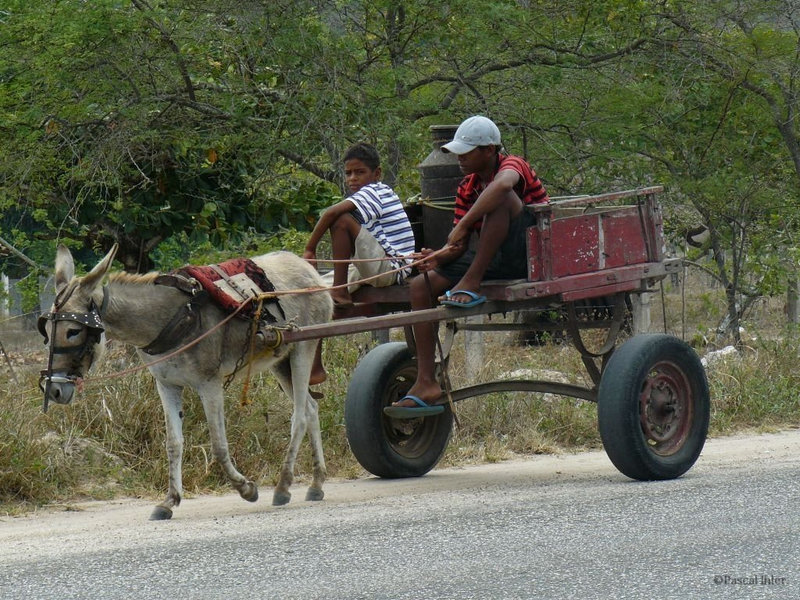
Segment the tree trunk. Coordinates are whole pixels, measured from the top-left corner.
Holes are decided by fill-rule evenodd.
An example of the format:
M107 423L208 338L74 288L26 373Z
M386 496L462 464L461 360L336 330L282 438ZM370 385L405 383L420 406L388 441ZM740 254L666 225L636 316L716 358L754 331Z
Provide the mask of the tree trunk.
M793 324L798 324L800 321L800 314L798 308L798 287L800 282L795 278L793 277L788 280L787 299L787 313L788 323Z

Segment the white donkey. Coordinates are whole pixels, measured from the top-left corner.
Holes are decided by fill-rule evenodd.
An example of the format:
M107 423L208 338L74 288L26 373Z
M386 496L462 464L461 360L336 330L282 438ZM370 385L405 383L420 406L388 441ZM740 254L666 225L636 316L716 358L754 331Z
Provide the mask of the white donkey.
M153 362L220 324L229 315L211 302L197 302L196 290L166 285L158 274L134 275L123 273L112 273L104 284L116 251L116 246L84 277L75 277L73 259L68 249L60 246L57 253L55 275L57 298L51 311L40 318L40 329L51 347L47 370L43 371L45 402L70 403L76 382L86 374L102 345L103 330L108 337L136 346L145 362ZM257 485L238 472L230 459L224 424L224 382L253 357L252 372L270 368L293 403L291 438L273 498L274 506L289 503L295 461L302 438L307 430L312 444L313 480L305 499L320 500L325 496L322 487L326 475L317 404L308 387L317 340L304 341L267 348L259 335L251 345L252 321L234 317L189 348L148 368L156 380L166 419L166 447L169 464L169 489L165 500L154 508L151 520L169 519L182 497L183 414L182 391L185 386L196 390L203 404L214 456L241 497L252 502L258 499ZM277 252L251 258L278 290L321 288L325 286L313 266L289 252ZM312 293L280 295L270 309L276 326L324 323L332 318L333 302L326 290Z

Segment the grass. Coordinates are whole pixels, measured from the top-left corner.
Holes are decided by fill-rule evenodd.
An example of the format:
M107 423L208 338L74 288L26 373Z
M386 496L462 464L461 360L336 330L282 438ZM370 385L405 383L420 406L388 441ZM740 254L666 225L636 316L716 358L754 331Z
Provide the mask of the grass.
M161 499L167 488L163 414L152 378L145 371L89 384L70 406L52 405L46 414L41 411L42 396L37 385L38 371L46 364L39 336L32 330L7 321L0 328L0 340L14 362L0 371L0 513L18 513L48 504L128 496ZM722 436L744 431L770 431L796 426L800 421L800 375L796 370L800 332L783 324L781 298L761 302L743 324L747 346L740 355L715 362L707 369L712 399L711 436ZM440 464L445 465L503 461L513 456L601 448L594 404L546 394L499 393L460 402L456 410L460 422ZM238 468L265 487L275 483L290 432L291 406L269 374L254 376L244 403L241 384L229 388L226 418L231 454ZM511 334L486 334L486 359L478 372L467 372L464 344L458 341L453 347L450 374L454 387L501 378L518 369L531 370L531 377L588 385L588 377L577 352L568 343L525 348L515 344ZM320 415L330 477L353 478L367 474L350 454L345 434L344 403L349 377L361 357L374 343L368 333L329 339L325 345L329 380L321 386ZM703 291L684 306L680 289L667 289L664 296L668 320L663 324L660 293L652 295L652 331L665 331L692 340L707 339L720 317L721 293L698 285ZM185 395L185 448L183 482L188 495L231 491L213 459L200 400L188 391ZM113 344L96 374L114 374L139 362L129 348ZM311 470L310 452L304 443L297 463L298 482L307 480ZM701 355L715 346L697 348Z

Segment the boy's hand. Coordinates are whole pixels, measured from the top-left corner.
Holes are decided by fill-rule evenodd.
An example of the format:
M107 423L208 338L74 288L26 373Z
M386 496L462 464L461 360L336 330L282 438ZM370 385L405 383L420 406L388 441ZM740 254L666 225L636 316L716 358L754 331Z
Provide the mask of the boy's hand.
M430 256L434 251L429 248L421 248L420 253L423 257L420 262L416 265L419 272L425 272L433 270L438 266L438 260L436 256Z
M306 248L303 254L303 257L305 260L312 261L316 260L316 253L315 249L310 249Z

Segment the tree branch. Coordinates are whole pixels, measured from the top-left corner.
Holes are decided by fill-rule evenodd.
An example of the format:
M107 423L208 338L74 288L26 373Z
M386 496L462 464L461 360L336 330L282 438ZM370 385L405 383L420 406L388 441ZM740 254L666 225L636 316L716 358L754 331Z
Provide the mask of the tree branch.
M184 83L185 90L188 96L192 101L196 101L195 92L187 66L178 46L172 38L169 32L163 26L150 16L145 15L143 19L160 33L162 41L172 50L175 55L177 65ZM144 14L152 9L145 0L132 0L134 7Z

